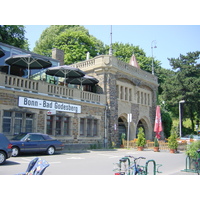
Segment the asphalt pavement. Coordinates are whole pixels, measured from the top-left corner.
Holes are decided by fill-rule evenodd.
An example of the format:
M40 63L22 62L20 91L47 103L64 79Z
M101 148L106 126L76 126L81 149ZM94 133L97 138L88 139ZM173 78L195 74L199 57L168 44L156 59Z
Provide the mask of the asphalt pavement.
M117 163L122 156L131 155L135 157L139 157L142 156L146 158L145 160L141 160L139 164L144 165L149 160L155 160L156 164L161 164L162 166L158 169L163 173L158 173L155 175L197 175L194 173L184 172L180 171L185 169L185 161L186 157L185 152L181 152L172 154L167 151L154 152L151 150L145 150L140 152L134 149L117 149L105 150L102 149L98 150L90 150L80 151L82 150L72 151L64 150L55 154L55 155L28 154L21 155L17 157L12 157L8 159L4 165L0 166L0 175L10 175L19 173L25 171L29 163L32 159L36 157L40 157L44 159L51 165L45 170L44 175L114 175L113 168L113 163ZM149 163L148 168L148 174L151 175L153 174L153 163Z

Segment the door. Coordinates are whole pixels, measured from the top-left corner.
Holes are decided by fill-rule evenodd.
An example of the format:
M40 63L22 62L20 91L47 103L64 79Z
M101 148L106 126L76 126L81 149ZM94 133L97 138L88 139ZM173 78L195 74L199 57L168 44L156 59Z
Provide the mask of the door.
M26 152L39 152L41 147L40 147L41 145L40 144L43 139L44 141L44 139L41 135L33 134L29 134L29 135L26 139L22 144L23 151Z

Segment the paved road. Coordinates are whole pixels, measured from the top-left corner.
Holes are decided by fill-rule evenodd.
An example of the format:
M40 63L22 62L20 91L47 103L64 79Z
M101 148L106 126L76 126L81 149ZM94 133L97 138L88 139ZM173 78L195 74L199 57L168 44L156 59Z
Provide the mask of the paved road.
M27 167L29 162L35 157L41 157L49 162L50 166L46 170L43 175L113 175L113 163L118 162L120 158L126 155L132 155L136 157L142 156L147 158L144 162L143 159L140 163L142 166L148 160L154 159L157 164L161 164L163 165L160 169L161 173L156 175L189 175L189 173L181 172L185 167L185 153L181 152L176 154L172 154L167 151L158 152L158 153L148 150L140 152L133 150L119 149L121 150L112 150L106 151L100 150L80 152L71 152L71 153L64 151L51 156L45 155L37 155L39 154L31 155L22 155L18 157L12 157L6 161L5 165L0 166L0 175L10 175L19 173L25 171ZM153 174L153 169L150 163L149 166L149 174Z

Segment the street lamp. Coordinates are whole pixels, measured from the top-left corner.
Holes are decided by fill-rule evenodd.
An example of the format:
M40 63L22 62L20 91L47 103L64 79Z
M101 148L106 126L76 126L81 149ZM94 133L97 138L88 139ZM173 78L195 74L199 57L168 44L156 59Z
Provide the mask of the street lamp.
M153 48L157 48L156 44L156 40L153 40L151 43L152 59L152 73L154 76L154 63L153 52Z
M181 105L183 103L185 103L185 100L181 100L180 102L179 100L179 135L181 139L182 133L182 118Z

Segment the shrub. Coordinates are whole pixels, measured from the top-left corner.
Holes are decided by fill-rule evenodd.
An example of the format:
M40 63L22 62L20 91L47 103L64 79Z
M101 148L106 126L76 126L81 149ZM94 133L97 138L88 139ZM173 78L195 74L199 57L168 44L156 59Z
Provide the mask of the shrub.
M159 143L157 137L155 137L154 140L154 147L159 147Z
M144 146L146 143L146 141L143 128L141 126L138 130L139 132L138 133L138 137L136 143L138 147L144 147Z
M168 145L170 149L177 149L178 145L177 137L178 139L178 137L176 133L171 133L170 137L168 139Z
M187 148L186 153L189 157L197 159L195 158L198 158L198 153L196 152L199 148L200 150L200 141L196 141L194 142L193 142L187 145Z

